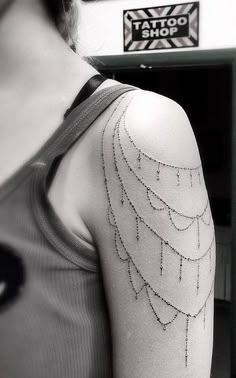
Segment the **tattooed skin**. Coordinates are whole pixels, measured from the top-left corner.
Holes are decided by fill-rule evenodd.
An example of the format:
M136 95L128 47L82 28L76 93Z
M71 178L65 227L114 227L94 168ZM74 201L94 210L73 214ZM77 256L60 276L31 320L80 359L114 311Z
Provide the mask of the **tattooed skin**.
M188 368L191 351L189 347L189 334L192 324L197 318L201 317L203 330L207 328L208 303L214 296L215 262L215 241L214 226L209 201L205 185L201 162L195 166L179 166L172 162L164 161L154 152L144 149L141 142L135 139L135 133L127 122L127 116L132 99L121 113L116 111L122 104L124 95L119 101L111 117L103 129L101 150L105 188L108 202L107 213L107 221L113 234L114 246L117 256L127 269L127 280L137 302L142 302L145 294L149 308L149 321L156 320L156 326L160 327L165 334L174 324L175 320L181 318L184 325L185 335L182 341L182 350L184 367Z

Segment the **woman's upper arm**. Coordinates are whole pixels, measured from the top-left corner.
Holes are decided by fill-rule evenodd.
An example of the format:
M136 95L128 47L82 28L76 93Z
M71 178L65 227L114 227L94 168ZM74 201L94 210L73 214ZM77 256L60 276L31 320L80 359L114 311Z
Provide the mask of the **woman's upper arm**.
M101 159L99 163L102 177L101 193L94 199L99 201L91 223L91 230L99 252L110 317L112 334L114 378L162 378L179 377L210 378L210 373L213 343L214 283L215 267L215 250L214 227L197 144L188 118L181 106L171 100L148 91L137 91L129 105L119 112L117 110L104 127L101 138Z

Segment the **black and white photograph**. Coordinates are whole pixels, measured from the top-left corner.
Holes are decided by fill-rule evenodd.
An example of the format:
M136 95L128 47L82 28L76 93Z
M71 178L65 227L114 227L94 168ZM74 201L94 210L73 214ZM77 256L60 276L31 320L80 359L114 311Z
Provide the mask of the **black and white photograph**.
M236 378L236 44L236 0L193 1L179 0L0 0L0 378Z

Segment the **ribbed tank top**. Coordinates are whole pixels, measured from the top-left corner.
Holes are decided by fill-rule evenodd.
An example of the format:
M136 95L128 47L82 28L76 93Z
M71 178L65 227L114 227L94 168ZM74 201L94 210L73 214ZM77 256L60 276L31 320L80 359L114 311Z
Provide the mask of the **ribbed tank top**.
M112 378L112 344L109 319L98 255L84 244L82 239L75 237L60 221L49 202L47 195L48 179L56 162L60 160L70 148L93 123L95 119L121 95L137 88L122 84L118 84L98 91L70 109L61 125L38 152L4 184L0 188L0 378Z

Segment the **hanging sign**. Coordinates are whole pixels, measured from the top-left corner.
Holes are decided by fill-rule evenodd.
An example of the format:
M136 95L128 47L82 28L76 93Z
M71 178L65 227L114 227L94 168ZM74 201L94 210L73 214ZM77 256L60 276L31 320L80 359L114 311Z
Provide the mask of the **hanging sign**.
M190 3L186 3L148 8L124 10L123 14L124 30L124 51L135 51L148 50L163 49L180 48L195 47L199 45L199 2L194 2Z

